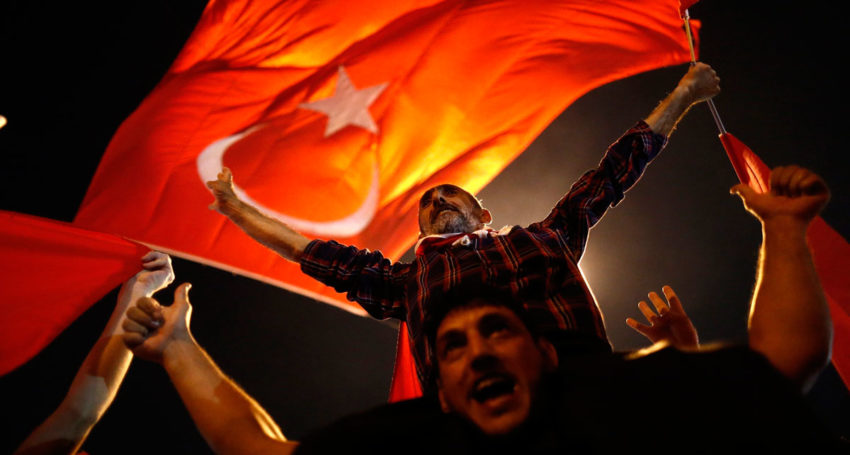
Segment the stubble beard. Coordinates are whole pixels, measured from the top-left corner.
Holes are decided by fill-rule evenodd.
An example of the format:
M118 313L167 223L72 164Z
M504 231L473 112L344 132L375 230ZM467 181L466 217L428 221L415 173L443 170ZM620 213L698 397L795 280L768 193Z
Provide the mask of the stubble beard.
M433 234L442 234L462 232L469 233L474 232L477 228L477 224L465 214L454 211L440 213L432 226ZM449 212L450 216L444 214Z

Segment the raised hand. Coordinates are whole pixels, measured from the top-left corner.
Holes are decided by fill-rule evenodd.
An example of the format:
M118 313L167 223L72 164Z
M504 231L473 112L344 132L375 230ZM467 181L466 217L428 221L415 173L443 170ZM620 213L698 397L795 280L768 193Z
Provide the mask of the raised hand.
M763 222L767 222L782 218L807 224L823 209L830 197L830 193L825 183L820 176L809 170L795 165L778 167L772 170L769 182L770 189L768 193L759 193L744 184L738 184L729 191L741 197L747 210Z
M147 360L162 363L164 352L172 346L184 342L192 343L192 337L189 331L189 324L192 308L188 298L188 292L191 287L190 283L183 283L175 291L174 303L168 307L161 306L155 299L148 297L139 299L136 304L127 310L127 317L124 321L123 326L124 331L123 338L125 344L134 354Z
M679 83L679 87L685 88L688 92L691 99L691 103L697 103L711 98L720 92L720 88L719 84L720 80L715 71L708 65L704 63L698 62L691 66L688 72L682 78Z
M211 210L215 210L224 215L229 216L235 213L238 205L240 201L234 190L233 177L231 172L228 167L223 167L216 180L206 182L207 187L211 190L216 200L208 206Z
M670 286L664 286L662 290L669 305L655 292L650 292L648 296L654 307L654 312L645 301L640 301L638 305L641 312L649 323L649 325L643 324L632 318L627 318L626 323L632 328L653 342L666 341L679 349L697 349L699 346L698 333L686 313L679 299Z
M142 265L143 269L135 275L136 283L144 287L147 292L153 293L166 287L173 282L175 277L170 256L164 253L156 251L151 251L142 257Z

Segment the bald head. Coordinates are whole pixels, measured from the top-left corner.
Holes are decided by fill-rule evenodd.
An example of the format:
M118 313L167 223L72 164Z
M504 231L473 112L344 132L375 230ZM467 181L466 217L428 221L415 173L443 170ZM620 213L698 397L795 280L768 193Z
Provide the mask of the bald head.
M447 184L442 184L427 190L420 199L419 206L419 218L420 236L458 232L472 232L482 228L491 221L491 215L472 194L455 185Z

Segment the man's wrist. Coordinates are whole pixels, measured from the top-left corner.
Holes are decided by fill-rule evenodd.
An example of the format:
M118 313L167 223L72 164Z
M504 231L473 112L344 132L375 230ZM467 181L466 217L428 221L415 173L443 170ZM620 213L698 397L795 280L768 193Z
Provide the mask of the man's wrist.
M680 102L683 107L687 107L696 102L696 98L694 94L693 89L690 84L679 84L674 90L674 97Z
M788 237L805 237L808 227L812 220L789 215L779 215L765 218L761 220L763 230L766 236L770 235Z
M182 336L169 342L163 350L162 354L161 363L165 370L169 372L179 371L185 363L191 352L200 349L192 336L189 334L186 336Z

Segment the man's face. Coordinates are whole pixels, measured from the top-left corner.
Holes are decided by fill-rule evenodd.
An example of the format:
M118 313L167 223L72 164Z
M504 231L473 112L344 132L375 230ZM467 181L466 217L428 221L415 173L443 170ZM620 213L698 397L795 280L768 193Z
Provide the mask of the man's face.
M457 186L445 184L435 187L425 192L420 200L419 207L419 225L422 236L456 232L472 232L483 227L485 223L489 222L489 212L481 208L472 195Z
M453 309L443 320L438 327L435 346L437 359L439 397L444 411L457 413L472 422L486 434L493 435L507 434L517 428L528 418L543 372L555 367L557 361L554 348L543 339L535 340L523 323L511 310L502 306L472 306Z

